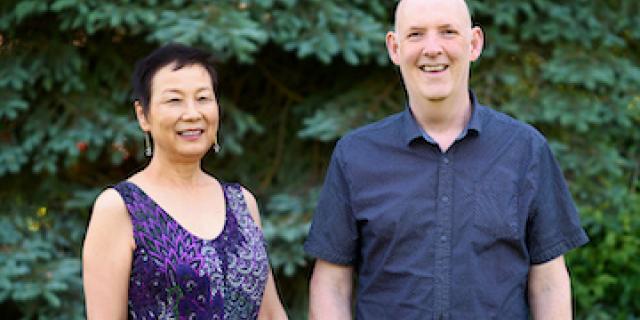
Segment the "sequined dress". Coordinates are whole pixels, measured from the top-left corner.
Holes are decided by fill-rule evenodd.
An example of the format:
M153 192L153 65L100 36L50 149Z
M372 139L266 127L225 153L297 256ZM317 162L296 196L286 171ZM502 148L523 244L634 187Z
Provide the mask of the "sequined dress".
M125 181L114 186L123 199L131 218L135 243L129 287L128 300L129 319L256 319L258 313L268 273L268 262L262 233L250 215L239 184L222 183L226 206L226 218L224 227L220 235L211 240L203 239L192 234L179 224L135 184Z

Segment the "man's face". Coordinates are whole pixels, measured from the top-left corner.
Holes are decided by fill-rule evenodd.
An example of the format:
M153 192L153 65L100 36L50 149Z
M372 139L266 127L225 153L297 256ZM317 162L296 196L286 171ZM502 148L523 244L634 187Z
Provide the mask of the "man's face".
M468 90L469 67L471 61L475 61L479 56L482 48L483 40L482 31L478 28L472 28L468 10L463 0L402 0L398 7L396 14L396 30L387 34L386 41L389 54L393 62L400 67L410 101L442 101L455 94L462 94Z

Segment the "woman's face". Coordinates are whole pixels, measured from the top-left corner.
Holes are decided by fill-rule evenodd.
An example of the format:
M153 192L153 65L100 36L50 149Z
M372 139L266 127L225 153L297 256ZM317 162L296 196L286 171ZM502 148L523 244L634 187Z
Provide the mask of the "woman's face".
M154 157L164 157L177 162L200 160L215 142L219 123L219 110L209 73L203 66L197 64L184 66L174 71L175 65L171 64L157 71L152 80L148 114L145 116L141 106L136 103L136 111L141 128L145 131L150 132L154 142Z

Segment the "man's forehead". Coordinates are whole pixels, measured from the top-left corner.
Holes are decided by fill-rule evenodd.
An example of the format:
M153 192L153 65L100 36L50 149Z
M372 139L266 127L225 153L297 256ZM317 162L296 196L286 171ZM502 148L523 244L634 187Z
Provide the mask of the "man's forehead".
M449 24L459 25L463 27L471 27L471 19L468 7L465 0L399 0L395 14L395 21L396 27L403 25L406 27L413 27L409 25L422 21L436 19L439 21L428 21L432 23Z

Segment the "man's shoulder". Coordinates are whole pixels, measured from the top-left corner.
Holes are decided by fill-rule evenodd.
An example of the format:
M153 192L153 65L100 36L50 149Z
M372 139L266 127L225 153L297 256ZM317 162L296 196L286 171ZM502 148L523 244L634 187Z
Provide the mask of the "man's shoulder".
M505 113L484 105L479 105L480 111L479 109L484 125L488 128L486 129L496 134L507 137L516 135L522 137L526 137L530 142L539 143L546 143L546 140L542 133L536 128L530 124L525 122ZM507 135L504 133L510 133Z

